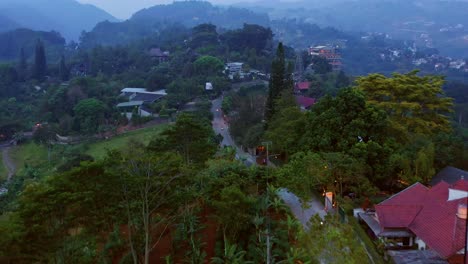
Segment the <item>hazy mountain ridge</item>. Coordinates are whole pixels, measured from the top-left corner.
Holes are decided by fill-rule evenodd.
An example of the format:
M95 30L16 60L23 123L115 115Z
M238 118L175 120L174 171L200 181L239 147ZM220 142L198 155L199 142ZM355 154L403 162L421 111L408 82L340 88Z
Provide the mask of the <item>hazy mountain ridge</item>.
M57 32L34 31L29 29L17 29L4 33L0 33L0 60L9 61L13 61L18 60L21 48L23 48L25 53L26 58L31 58L34 54L34 50L36 42L39 38L43 41L48 59L53 62L59 59L63 53L65 45L65 39Z
M269 25L269 16L265 13L256 13L244 8L229 7L225 8L212 5L211 3L202 1L198 2L177 2L167 5L157 5L150 8L143 9L135 13L130 20L135 21L166 21L177 22L189 27L204 23L210 23L221 26L225 28L236 28L241 27L245 23L250 23L265 26Z
M230 29L242 27L244 23L268 26L270 22L268 15L265 13L257 13L244 8L227 7L227 8L215 6L208 2L200 1L188 1L186 2L176 2L166 5L158 5L138 11L128 20L121 22L109 22L107 21L99 23L90 31L83 34L81 38L83 47L92 47L96 45L114 45L123 44L159 33L169 26L176 24L189 28L205 23L211 23L221 28Z
M119 21L103 10L92 5L79 3L74 0L57 0L53 1L43 0L5 0L0 2L0 18L5 17L7 21L11 21L9 26L0 26L0 32L22 27L34 30L49 31L53 30L61 33L67 40L77 40L83 30L90 30L99 22L107 20L112 21Z

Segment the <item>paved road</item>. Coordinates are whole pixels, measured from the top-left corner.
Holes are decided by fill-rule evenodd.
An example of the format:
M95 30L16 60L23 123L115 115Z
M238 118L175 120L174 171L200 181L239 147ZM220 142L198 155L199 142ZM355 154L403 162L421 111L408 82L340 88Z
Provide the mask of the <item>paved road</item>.
M307 208L302 208L302 204L297 196L285 189L280 189L278 194L285 202L285 203L291 210L297 219L301 222L305 229L308 229L307 224L310 219L313 215L318 214L323 218L326 213L323 209L323 205L316 198L312 198L307 204ZM249 166L256 164L255 158L250 155L251 154L246 153L236 146L229 132L229 128L223 118L223 114L221 110L222 98L218 98L212 101L212 107L211 111L214 117L212 123L213 128L216 134L221 134L223 137L222 146L233 146L236 150L237 158L241 157L245 159L245 164Z
M291 210L295 217L300 221L303 226L305 230L308 230L308 223L311 217L317 214L323 219L327 213L324 211L324 205L319 202L319 200L313 197L307 204L307 208L303 208L302 204L298 197L294 194L283 188L278 191L278 194L280 197Z
M229 132L229 128L228 124L224 120L222 111L221 109L222 99L221 97L212 101L212 105L211 112L213 113L213 117L212 125L216 135L220 133L223 137L221 144L221 146L233 146L236 150L236 158L244 161L245 164L249 166L253 165L256 163L254 158L249 154L245 152L236 145Z

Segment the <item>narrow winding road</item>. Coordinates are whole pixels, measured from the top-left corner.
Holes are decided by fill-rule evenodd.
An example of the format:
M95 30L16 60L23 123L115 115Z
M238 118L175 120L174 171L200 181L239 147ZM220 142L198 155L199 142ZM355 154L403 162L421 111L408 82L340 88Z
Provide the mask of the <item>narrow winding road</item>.
M311 217L317 214L323 219L326 214L324 207L319 200L313 197L307 202L307 206L303 206L298 197L286 189L280 189L278 193L280 197L291 210L295 216L302 224L305 229L308 230L308 223ZM211 111L214 117L212 123L213 129L216 134L220 134L224 137L220 146L230 146L236 148L236 159L243 160L245 165L250 166L257 164L255 158L238 147L233 140L229 132L229 125L225 122L221 108L222 102L222 96L212 101L212 106Z
M214 117L212 123L213 129L216 135L221 134L223 138L222 143L221 141L221 146L230 146L235 148L236 152L236 158L243 161L248 166L253 166L256 162L254 157L244 151L236 145L229 132L229 125L225 122L221 108L222 102L222 96L212 101L212 106L211 111Z
M287 189L281 188L278 193L278 194L285 203L291 210L294 215L302 224L304 229L307 230L309 229L308 223L311 218L315 215L319 215L323 220L327 213L324 209L324 207L319 200L313 197L312 199L307 202L306 206L303 205L298 197L293 193L288 191Z

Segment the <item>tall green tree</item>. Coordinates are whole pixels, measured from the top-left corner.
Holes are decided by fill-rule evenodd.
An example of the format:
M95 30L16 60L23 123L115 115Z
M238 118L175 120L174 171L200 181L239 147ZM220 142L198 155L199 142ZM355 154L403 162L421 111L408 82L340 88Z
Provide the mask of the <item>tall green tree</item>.
M99 100L94 98L86 99L80 101L73 109L75 116L79 123L80 130L86 133L95 133L102 121L105 115L106 110L106 106L103 102Z
M266 103L265 116L267 122L270 121L274 114L277 110L275 107L275 101L280 97L281 93L286 87L286 82L285 78L286 76L285 53L284 48L281 42L278 45L275 59L273 60L271 68L271 73L269 85L269 91L267 101Z
M20 50L19 61L18 60L17 70L19 78L21 81L25 81L27 77L28 68L27 59L24 50L23 46Z
M40 81L43 81L47 72L47 65L45 51L43 42L39 39L38 39L36 43L35 50L35 58L33 72L33 78L34 78Z
M168 129L162 133L163 138L158 138L149 143L149 148L156 151L174 151L180 154L186 164L195 164L202 165L207 160L215 154L217 147L213 131L208 122L200 119L193 115L184 113L178 116L176 123Z
M65 59L66 58L62 55L59 66L59 75L61 80L64 81L68 81L69 79L70 71L66 64Z
M414 71L404 74L395 73L391 78L380 74L374 74L356 79L357 88L365 92L368 102L386 111L390 118L391 126L402 140L409 140L412 134L420 134L433 135L439 132L446 132L451 130L449 118L447 114L452 111L453 104L452 99L445 96L442 87L444 83L444 78L440 76L429 75L425 76L418 76L418 71Z

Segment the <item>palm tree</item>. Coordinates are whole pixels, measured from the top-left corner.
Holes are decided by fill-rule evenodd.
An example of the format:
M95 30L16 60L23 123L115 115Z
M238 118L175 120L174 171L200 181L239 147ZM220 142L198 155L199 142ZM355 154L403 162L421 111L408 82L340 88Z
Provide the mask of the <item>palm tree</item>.
M244 258L246 251L237 249L237 245L233 244L231 245L226 239L226 237L224 237L225 244L224 251L224 255L221 257L213 257L211 263L214 264L234 264L253 263L249 261L245 261Z

